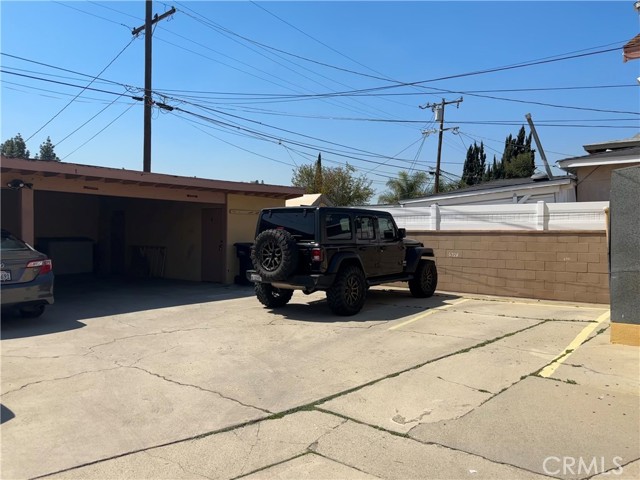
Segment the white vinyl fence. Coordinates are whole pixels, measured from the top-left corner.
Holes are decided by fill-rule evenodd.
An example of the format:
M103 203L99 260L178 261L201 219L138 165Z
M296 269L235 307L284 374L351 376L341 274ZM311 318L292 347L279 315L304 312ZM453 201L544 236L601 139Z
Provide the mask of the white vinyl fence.
M415 207L371 206L370 209L383 210L392 213L399 227L414 231L506 230L595 231L606 231L607 219L605 211L609 206L609 202L590 202L548 203L540 201L535 204L511 204L468 206L444 206L432 205L428 207Z

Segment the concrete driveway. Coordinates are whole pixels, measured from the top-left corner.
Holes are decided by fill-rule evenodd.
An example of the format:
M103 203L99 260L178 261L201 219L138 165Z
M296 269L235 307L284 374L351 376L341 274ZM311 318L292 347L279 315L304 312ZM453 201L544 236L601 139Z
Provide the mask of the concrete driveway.
M290 305L276 312L263 309L248 287L225 287L174 282L79 284L59 289L56 303L39 319L2 318L2 478L275 478L535 478L543 476L585 478L608 472L619 478L640 477L639 413L640 356L637 348L608 345L608 309L603 306L438 293L430 299L413 299L405 289L371 289L364 311L354 317L333 317L322 294L295 294Z

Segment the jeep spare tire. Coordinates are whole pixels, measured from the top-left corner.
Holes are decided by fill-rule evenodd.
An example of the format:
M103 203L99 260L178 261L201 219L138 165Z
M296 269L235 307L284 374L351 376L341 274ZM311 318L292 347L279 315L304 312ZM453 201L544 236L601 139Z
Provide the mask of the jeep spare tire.
M272 281L283 280L293 273L297 267L298 261L298 251L296 242L294 238L288 231L281 229L272 229L261 232L255 239L254 246L251 251L251 259L256 272L261 276L263 280Z

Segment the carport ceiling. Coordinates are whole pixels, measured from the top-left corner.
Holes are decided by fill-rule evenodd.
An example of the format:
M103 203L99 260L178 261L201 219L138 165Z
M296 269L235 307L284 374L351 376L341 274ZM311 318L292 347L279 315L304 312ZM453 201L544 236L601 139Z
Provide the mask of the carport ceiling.
M203 192L247 195L283 199L295 198L305 193L303 189L295 187L215 180L145 172L68 163L25 159L9 158L1 156L2 188L6 187L8 183L15 179L32 184L34 189L43 190L78 192L79 187L83 193L108 194L120 195L122 186L136 186L157 189L185 190ZM118 193L109 191L115 186Z

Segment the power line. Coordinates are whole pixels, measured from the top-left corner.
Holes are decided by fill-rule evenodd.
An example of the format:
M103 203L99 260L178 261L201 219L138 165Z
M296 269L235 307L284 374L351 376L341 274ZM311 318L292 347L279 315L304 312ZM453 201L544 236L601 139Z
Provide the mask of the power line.
M122 26L128 29L128 31L132 29L128 26L124 24L110 19L102 16L85 11L76 7L73 7L57 1L52 2L70 9L75 10L82 13L114 24Z
M331 88L316 80L295 70L272 58L240 42L233 37L237 37L251 44L259 46L261 48L295 57L299 56L290 53L261 43L238 34L212 21L200 14L189 8L177 3L177 4L203 18L202 19L194 16L182 10L180 11L185 15L214 30L218 33L230 39L244 47L273 62L325 88ZM276 53L272 53L277 57L307 71L336 83L344 87L353 88L333 78L309 69L301 65L286 59ZM365 106L366 108L383 111L375 107L370 106L356 100L353 101ZM343 108L352 109L345 105ZM321 94L312 94L315 95L323 95ZM307 60L306 58L300 57ZM332 97L330 96L324 98Z
M301 115L289 113L257 110L248 112L253 113L260 113L301 118L321 119L335 121L356 121L386 123L398 123L423 124L425 120L405 120L347 117L326 116L312 115ZM579 128L637 128L637 125L626 125L622 126L602 125L560 124L571 122L595 122L604 121L617 122L631 120L635 121L635 119L582 119L570 120L566 119L552 120L543 120L537 123L541 126L566 127ZM92 88L66 82L56 81L39 77L12 72L4 69L11 67L5 67L0 70L4 73L51 83L114 95L120 95L120 93L101 89ZM487 125L502 125L506 126L515 125L520 125L524 122L517 120L510 121L506 120L475 120L473 121L457 121L456 123L464 124ZM107 83L121 86L130 90L141 91L141 87L134 87L116 82L111 81L107 81ZM181 102L185 102L181 98L168 96L166 92L158 91L154 91L155 94ZM11 83L4 80L1 83ZM73 72L81 75L85 75L78 72ZM223 106L218 108L222 110ZM63 93L59 94L68 95Z
M25 140L25 142L30 140L34 136L47 126L78 98L97 78L113 64L128 47L132 44L135 39L135 37L130 40L120 52L100 71L100 73L93 78L85 88L84 88L72 99L60 110L43 125L35 132Z
M103 132L120 118L130 110L134 106L138 104L133 103L114 119L104 127L74 150L62 158L62 160L66 160L70 156L83 147Z
M56 142L56 146L58 146L67 139L92 121L105 111L110 107L116 103L118 99L125 95L125 92L120 96L115 98L112 102L107 105L78 127L68 134L62 139Z
M602 113L611 113L633 115L640 115L640 112L614 110L564 105L560 105L534 101L530 101L491 96L476 94L466 91L461 91L433 88L435 87L425 87L439 92L468 94L472 96L519 103L546 106L554 108L568 109L582 111L590 111ZM85 74L39 62L13 55L2 53L2 55L55 69L88 77L92 76ZM326 93L324 94L307 94L290 96L283 97L291 99L314 99L337 95L333 93ZM394 122L390 119L381 120L377 119L371 119L371 121L379 121ZM172 90L156 91L162 95ZM101 79L106 82L121 85L117 82ZM406 123L409 121L403 120L398 120L398 123ZM94 81L99 77L93 77ZM636 128L634 127L624 127L627 128ZM417 123L422 121L413 121Z

